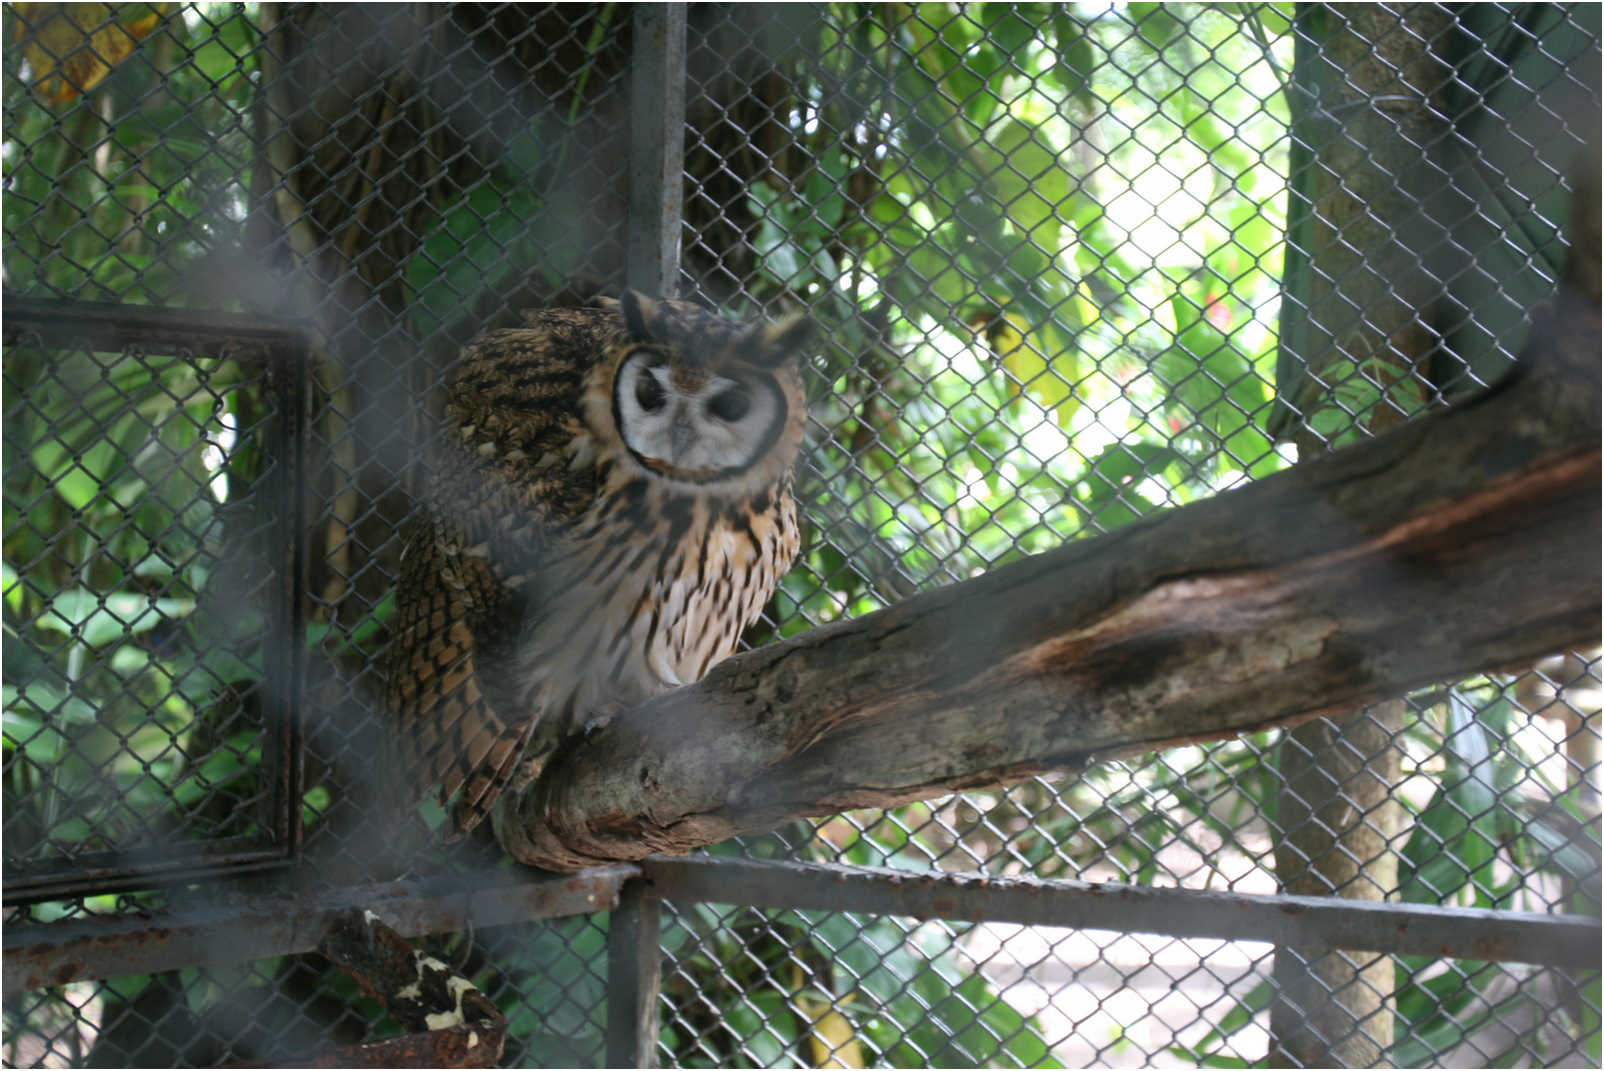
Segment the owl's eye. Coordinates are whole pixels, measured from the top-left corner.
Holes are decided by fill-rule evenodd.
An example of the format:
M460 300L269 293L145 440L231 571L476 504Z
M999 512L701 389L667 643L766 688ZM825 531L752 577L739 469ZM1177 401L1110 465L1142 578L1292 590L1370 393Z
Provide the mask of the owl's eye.
M635 391L635 398L641 409L647 412L654 412L662 408L666 401L666 392L654 375L644 371L636 378Z
M751 397L744 387L737 386L723 392L712 399L709 408L713 416L725 422L734 422L740 420L751 408Z

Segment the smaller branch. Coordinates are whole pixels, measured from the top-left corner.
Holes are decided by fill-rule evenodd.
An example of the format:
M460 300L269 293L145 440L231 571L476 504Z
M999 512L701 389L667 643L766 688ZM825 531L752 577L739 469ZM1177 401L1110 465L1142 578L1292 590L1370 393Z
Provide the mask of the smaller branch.
M283 90L281 57L287 55L286 35L276 4L264 4L260 17L263 38L267 45L259 54L268 107L262 117L272 128L260 132L273 182L271 192L281 225L292 249L308 265L314 265L320 242L312 229L311 217L296 188L293 133L285 127L288 117L294 113Z

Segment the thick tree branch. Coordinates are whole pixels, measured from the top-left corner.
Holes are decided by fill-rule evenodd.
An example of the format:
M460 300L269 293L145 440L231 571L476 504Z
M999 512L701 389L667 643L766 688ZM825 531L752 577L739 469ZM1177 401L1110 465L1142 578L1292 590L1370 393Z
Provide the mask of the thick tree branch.
M803 816L888 806L1085 763L1091 758L1237 734L1379 700L1436 681L1530 661L1566 647L1597 642L1600 612L1598 304L1576 300L1539 328L1520 373L1480 399L1226 494L915 597L874 615L832 625L726 661L701 682L637 708L558 753L542 778L496 815L501 842L522 862L556 870L679 852Z

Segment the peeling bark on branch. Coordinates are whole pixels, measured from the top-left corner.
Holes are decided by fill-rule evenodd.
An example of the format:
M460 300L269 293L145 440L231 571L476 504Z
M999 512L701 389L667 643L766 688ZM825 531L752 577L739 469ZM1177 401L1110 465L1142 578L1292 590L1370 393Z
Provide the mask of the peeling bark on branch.
M1596 642L1600 610L1598 304L1577 300L1538 330L1522 372L1484 397L1238 490L918 596L878 613L823 628L723 662L705 680L637 708L559 752L539 781L497 810L497 833L521 862L559 871L686 850L804 816L893 805L1087 763L1092 758L1228 736L1380 700L1438 680L1535 660L1558 649Z

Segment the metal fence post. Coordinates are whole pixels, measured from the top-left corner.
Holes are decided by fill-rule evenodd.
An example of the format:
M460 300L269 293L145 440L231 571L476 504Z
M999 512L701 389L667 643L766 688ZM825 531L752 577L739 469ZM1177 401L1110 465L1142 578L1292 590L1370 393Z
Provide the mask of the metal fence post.
M648 881L639 879L628 882L622 889L618 906L611 912L608 933L608 1006L606 1036L607 1067L655 1067L659 1017L661 904Z
M686 4L639 5L632 10L633 33L627 285L649 295L673 297L677 290L683 200L686 30ZM629 881L610 917L608 940L608 1008L605 1059L609 1067L655 1067L658 1030L661 901L651 894L648 881Z
M673 297L677 291L683 200L686 36L686 7L685 3L641 4L632 10L634 36L632 62L630 174L627 283L630 287L652 296Z

